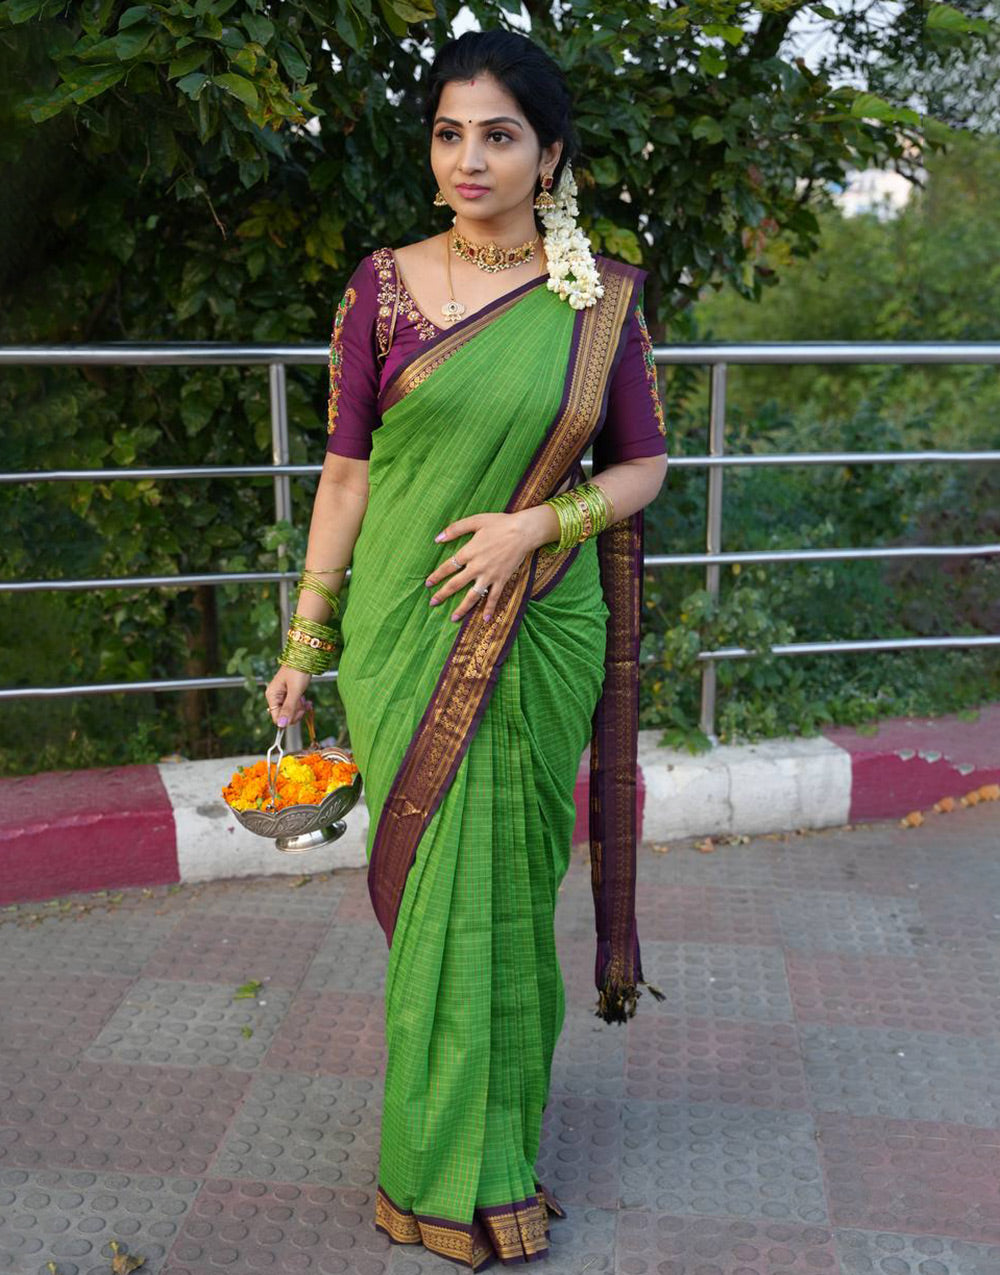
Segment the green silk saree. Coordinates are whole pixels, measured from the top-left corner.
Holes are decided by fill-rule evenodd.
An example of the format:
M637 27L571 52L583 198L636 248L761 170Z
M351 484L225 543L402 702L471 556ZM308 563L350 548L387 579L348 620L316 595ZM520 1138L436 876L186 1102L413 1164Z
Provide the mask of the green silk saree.
M606 295L594 306L577 312L545 287L542 275L443 332L395 371L382 392L369 462L369 501L353 554L338 681L371 821L366 851L370 895L390 948L385 991L387 1058L375 1224L397 1242L415 1242L469 1267L541 1259L548 1250L548 1215L563 1211L534 1173L554 1051L565 1017L565 997L552 928L558 888L569 863L577 769L588 740L591 744L591 861L597 924L598 1015L615 1022L633 1014L642 976L634 913L638 621L642 555L642 511L569 551L530 554L496 596L488 624L479 605L457 623L448 618L464 592L433 608L424 579L465 541L435 544L434 535L466 514L529 508L554 493L567 476L583 481L580 459L599 431L630 305L634 305L644 272L598 257Z

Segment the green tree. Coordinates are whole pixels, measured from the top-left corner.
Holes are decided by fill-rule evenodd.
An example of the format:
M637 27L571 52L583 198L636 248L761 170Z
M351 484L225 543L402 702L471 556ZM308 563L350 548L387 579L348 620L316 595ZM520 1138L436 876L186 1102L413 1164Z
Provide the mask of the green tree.
M431 50L451 34L460 0L285 0L171 0L137 5L107 0L3 0L0 20L0 341L22 343L133 340L324 342L345 278L360 257L382 243L408 243L437 227L430 168L413 161L427 146L417 110ZM900 99L832 83L837 58L899 64L931 48L943 68L988 45L991 27L947 4L911 5L891 24L787 0L657 4L474 0L466 7L481 25L509 25L528 16L532 36L552 51L571 77L584 152L576 166L584 221L596 248L650 269L646 303L655 335L684 330L690 302L723 281L755 299L779 277L766 249L779 238L800 258L816 251L824 186L858 165L895 164L905 171L954 139L954 129ZM35 369L12 371L0 378L6 462L12 468L260 462L267 456L267 385L262 369ZM44 486L4 491L4 575L28 578L213 571L275 561L268 482L262 481ZM278 645L273 592L205 589L82 596L31 594L0 617L0 644L15 683L134 680L150 674L216 673L242 649L241 668L253 669L253 652ZM173 696L123 704L66 702L48 709L48 736L22 766L151 754L178 746L195 755L260 743L231 696L188 696L180 719ZM321 458L324 377L303 367L289 376L294 461ZM840 37L829 76L787 53L791 23L806 10ZM6 738L25 736L28 709L5 710ZM154 721L140 748L131 742L135 712ZM295 521L307 518L310 483L295 488Z

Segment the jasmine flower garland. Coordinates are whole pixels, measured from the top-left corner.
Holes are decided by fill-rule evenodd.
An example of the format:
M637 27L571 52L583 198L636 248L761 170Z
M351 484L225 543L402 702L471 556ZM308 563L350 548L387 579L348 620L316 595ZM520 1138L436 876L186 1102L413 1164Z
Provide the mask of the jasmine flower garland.
M577 224L578 206L575 197L578 189L570 166L568 162L563 171L555 197L555 208L539 213L546 230L544 242L548 265L548 289L557 293L575 309L593 306L604 294L588 236Z

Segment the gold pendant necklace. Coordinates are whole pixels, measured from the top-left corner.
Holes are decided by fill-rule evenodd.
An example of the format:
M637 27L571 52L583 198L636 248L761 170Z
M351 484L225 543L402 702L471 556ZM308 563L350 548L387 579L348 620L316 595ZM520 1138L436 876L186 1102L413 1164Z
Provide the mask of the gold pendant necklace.
M441 310L448 323L456 323L466 312L467 307L455 298L452 278L449 245L448 239L446 238L445 246L448 287L450 299L442 305ZM535 239L521 246L531 250L530 254L524 258L525 262L534 258L534 247L540 237L536 235ZM453 228L448 235L459 235L458 231ZM497 245L487 245L492 248Z

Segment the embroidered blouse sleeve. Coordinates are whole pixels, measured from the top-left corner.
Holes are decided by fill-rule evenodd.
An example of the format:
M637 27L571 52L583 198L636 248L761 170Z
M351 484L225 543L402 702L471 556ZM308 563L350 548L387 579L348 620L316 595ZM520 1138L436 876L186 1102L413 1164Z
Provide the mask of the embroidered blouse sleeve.
M371 258L366 256L359 264L350 279L335 312L329 354L328 435L326 452L366 460L371 453L371 433L377 421L377 400L379 389L379 368L375 351L376 290Z
M625 347L610 384L606 418L599 435L601 460L605 465L639 457L667 454L665 421L662 403L658 388L651 341L645 320L640 296L632 304L625 335Z

